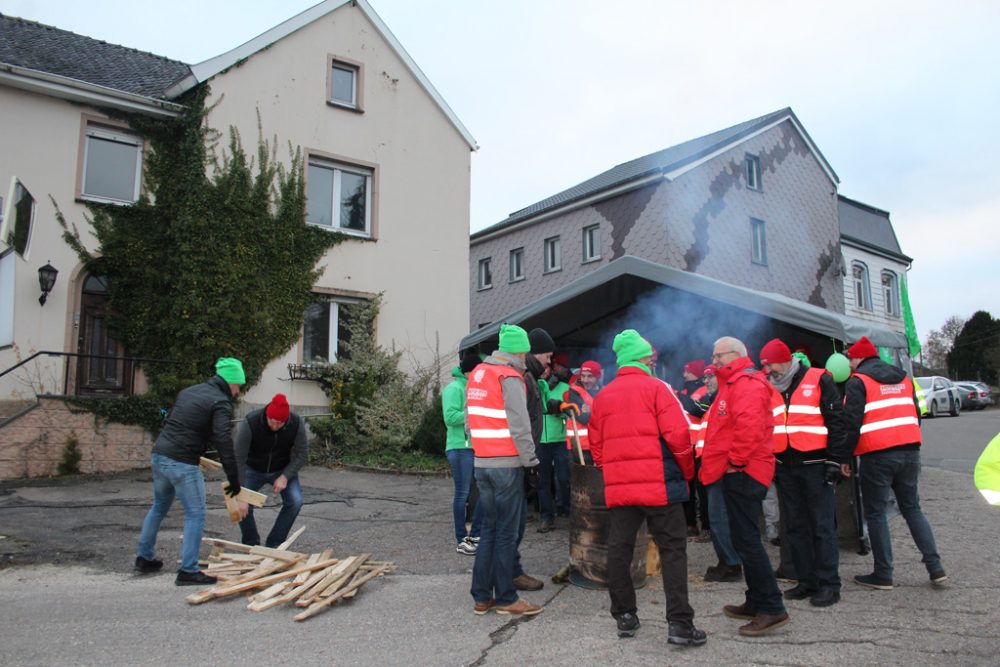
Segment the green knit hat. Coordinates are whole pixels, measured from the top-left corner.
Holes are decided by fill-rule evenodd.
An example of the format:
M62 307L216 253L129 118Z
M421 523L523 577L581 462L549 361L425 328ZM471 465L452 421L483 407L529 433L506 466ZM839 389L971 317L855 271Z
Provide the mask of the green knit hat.
M626 329L614 337L613 350L617 356L617 362L618 366L622 366L628 363L635 362L641 359L652 356L653 353L651 344L641 336L638 332L633 329Z
M217 374L224 379L227 383L235 385L246 385L246 380L245 373L241 361L234 358L220 358L217 362L215 368Z
M499 339L499 351L515 354L529 352L531 348L527 332L522 328L516 325L506 324L502 324L500 328Z

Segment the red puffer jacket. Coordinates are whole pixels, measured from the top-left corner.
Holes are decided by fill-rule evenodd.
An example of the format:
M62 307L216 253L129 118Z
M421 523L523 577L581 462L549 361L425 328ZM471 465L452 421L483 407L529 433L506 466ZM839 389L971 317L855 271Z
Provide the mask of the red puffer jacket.
M732 467L740 469L765 486L770 486L774 473L775 462L772 443L773 425L771 402L772 389L764 374L754 369L752 361L747 357L742 357L718 369L716 374L719 384L718 394L706 416L707 425L699 479L706 485L716 482Z
M688 501L688 481L694 476L694 457L689 435L689 424L677 397L667 384L635 367L622 367L615 379L594 398L589 426L589 436L593 461L603 470L606 506L662 506L670 502Z

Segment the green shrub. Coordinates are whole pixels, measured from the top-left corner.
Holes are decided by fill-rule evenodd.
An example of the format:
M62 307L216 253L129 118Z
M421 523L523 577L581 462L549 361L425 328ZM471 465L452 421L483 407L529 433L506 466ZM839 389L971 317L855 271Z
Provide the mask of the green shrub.
M79 448L79 442L75 433L71 432L67 438L62 451L62 458L57 468L58 475L71 475L80 473L80 468L79 464L82 459L82 454Z

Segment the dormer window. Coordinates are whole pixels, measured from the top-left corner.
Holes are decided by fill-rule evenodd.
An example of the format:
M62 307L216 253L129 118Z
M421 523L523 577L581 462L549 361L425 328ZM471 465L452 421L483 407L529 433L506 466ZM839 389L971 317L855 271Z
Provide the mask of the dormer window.
M330 105L347 108L358 111L362 111L362 87L361 64L353 62L340 58L331 56L328 61L328 71L327 100Z

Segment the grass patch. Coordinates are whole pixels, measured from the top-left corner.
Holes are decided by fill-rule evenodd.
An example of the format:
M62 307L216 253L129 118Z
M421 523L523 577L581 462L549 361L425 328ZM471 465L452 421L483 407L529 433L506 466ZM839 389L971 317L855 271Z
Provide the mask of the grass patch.
M389 452L377 453L345 453L337 458L336 463L405 472L448 472L450 468L446 458L442 456L434 456L421 452L407 452L401 453Z

